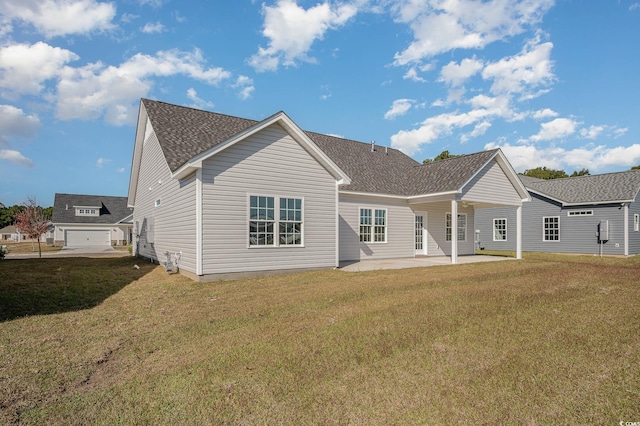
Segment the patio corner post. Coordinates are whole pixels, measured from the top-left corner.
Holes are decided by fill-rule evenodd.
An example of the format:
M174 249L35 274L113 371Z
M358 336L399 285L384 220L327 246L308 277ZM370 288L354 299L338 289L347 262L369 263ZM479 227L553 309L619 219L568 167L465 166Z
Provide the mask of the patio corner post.
M516 259L522 259L522 207L521 205L516 208Z
M458 218L458 207L457 202L454 198L451 202L451 261L452 265L457 263L458 249L458 234L457 230Z

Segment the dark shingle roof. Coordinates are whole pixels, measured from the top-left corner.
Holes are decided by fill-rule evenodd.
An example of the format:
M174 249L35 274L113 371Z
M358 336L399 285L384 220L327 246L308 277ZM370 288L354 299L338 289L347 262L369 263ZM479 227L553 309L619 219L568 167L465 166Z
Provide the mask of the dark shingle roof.
M398 150L378 145L372 153L370 144L312 132L304 132L351 180L351 184L342 186L341 189L349 191L409 196L439 192L457 190L482 166L494 155L497 150L487 151L423 165ZM143 99L142 101L171 171L175 172L190 159L201 153L206 151L258 123L258 121L246 119L174 105L162 102Z
M257 121L230 116L146 99L142 99L145 108L171 171L174 172L190 159L199 154L221 143L235 135L255 125Z
M69 194L65 194L55 193L52 220L53 223L78 223L101 224L114 224L119 222L131 215L134 209L127 207L127 197ZM75 216L75 206L88 207L100 207L100 216Z
M631 171L585 176L546 180L541 180L525 183L527 188L567 204L584 204L629 201L634 200L640 188L640 170L631 170Z
M495 155L498 149L485 151L437 161L432 163L422 165L416 168L408 182L409 187L413 189L413 195L426 194L453 191L459 189L483 166Z

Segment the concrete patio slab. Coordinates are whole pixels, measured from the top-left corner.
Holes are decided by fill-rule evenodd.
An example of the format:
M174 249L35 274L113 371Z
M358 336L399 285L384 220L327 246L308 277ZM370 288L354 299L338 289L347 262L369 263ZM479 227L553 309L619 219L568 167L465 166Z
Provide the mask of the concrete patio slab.
M451 258L447 256L438 256L430 257L425 257L407 258L372 260L367 260L352 262L344 262L340 264L340 269L347 272L354 272L378 270L412 268L445 265L451 265ZM458 264L512 260L517 260L512 257L477 255L470 255L468 256L458 256Z

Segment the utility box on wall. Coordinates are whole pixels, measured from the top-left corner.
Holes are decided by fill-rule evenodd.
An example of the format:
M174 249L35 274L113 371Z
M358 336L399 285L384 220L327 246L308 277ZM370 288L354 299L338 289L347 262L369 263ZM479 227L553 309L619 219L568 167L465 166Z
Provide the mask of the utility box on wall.
M599 222L598 229L598 240L601 242L605 242L609 240L609 222L608 220L604 220Z

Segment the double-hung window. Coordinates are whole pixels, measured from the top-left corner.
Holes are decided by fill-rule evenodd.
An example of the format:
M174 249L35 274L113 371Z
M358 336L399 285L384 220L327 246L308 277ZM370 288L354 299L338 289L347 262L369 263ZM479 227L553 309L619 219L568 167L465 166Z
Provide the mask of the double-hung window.
M361 208L359 218L359 238L360 242L386 242L387 230L387 209L379 209Z
M249 246L302 246L303 211L302 199L281 197L251 195L249 202Z
M279 245L302 245L302 199L296 198L280 198L280 212L279 235Z
M466 236L467 218L466 214L458 214L457 221L457 241L466 241ZM446 241L452 241L452 234L453 230L452 225L452 217L451 213L446 213L445 224L445 237Z
M507 218L497 218L493 220L493 228L494 232L493 237L493 241L507 241Z
M559 235L560 237L559 230L559 223L560 219L559 216L554 216L552 217L543 217L543 241L560 241Z

